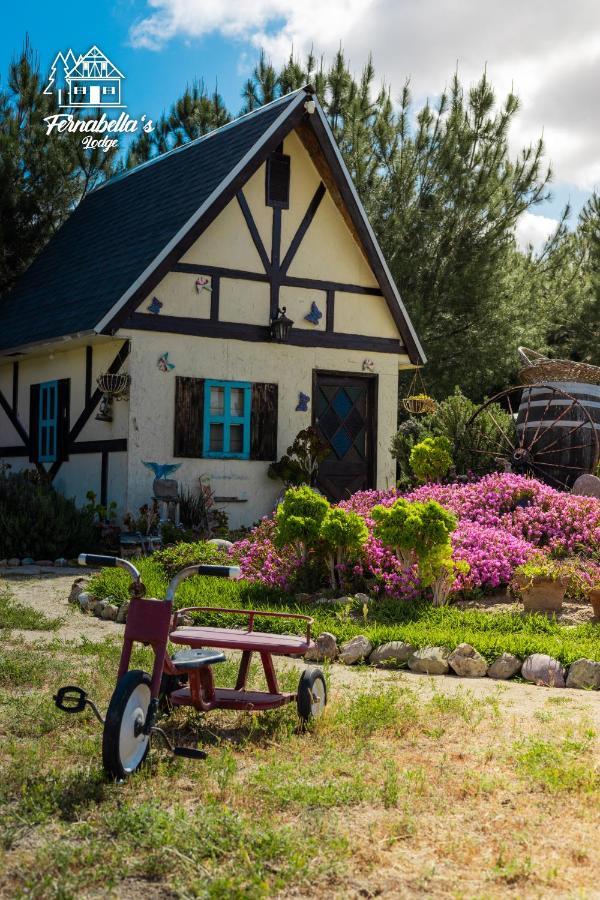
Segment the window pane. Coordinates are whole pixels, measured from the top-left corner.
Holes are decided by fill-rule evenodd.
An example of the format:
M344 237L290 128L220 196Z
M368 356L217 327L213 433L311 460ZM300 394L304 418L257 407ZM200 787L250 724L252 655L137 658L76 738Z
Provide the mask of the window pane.
M210 388L210 411L211 415L224 415L224 388L215 386Z
M230 427L230 453L243 453L243 433L244 429L242 424L232 424Z
M237 417L243 417L244 413L244 399L245 391L241 388L232 388L230 392L231 401L230 402L230 411L232 416Z
M212 452L223 452L223 444L224 426L220 423L211 423L210 428L209 450Z

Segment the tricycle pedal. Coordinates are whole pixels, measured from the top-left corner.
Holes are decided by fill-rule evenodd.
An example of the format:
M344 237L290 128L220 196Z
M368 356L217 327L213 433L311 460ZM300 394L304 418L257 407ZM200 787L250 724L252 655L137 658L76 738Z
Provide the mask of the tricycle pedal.
M208 755L205 751L189 747L176 746L173 750L175 756L177 756L192 759L206 759Z
M53 699L57 708L64 712L72 714L82 712L85 708L87 704L87 694L84 690L76 686L68 685L59 688Z

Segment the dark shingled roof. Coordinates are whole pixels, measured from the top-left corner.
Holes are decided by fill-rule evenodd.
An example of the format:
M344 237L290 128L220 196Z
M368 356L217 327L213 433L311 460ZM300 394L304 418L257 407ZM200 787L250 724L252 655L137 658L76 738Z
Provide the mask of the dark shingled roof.
M296 92L181 148L115 178L88 195L33 262L8 295L0 301L0 350L92 330L101 320L273 123L297 96Z

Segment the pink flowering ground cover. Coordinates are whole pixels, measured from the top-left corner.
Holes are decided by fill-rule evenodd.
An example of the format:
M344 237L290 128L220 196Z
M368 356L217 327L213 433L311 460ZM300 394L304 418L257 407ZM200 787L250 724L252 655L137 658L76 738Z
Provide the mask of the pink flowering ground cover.
M515 567L541 551L561 555L580 554L591 557L600 553L600 501L593 498L579 497L558 491L534 479L512 474L495 473L465 484L437 484L425 485L405 495L408 500L434 500L457 515L458 526L452 537L456 558L469 564L470 572L459 577L455 590L494 589L509 582ZM274 522L266 518L246 539L237 543L232 552L239 561L245 577L284 589L294 589L300 565L289 548L279 549L273 544ZM362 577L375 579L375 589L389 596L408 599L419 593L417 572L405 567L371 534L362 559L356 560L347 573L349 581ZM339 505L363 516L371 531L373 526L371 511L376 504L391 505L399 495L395 490L359 492Z

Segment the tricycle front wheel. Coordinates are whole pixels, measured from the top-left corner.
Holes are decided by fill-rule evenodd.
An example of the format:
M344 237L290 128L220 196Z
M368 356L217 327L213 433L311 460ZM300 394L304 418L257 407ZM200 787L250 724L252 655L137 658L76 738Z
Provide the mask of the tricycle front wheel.
M149 748L149 736L143 734L143 729L151 699L151 680L148 674L140 670L130 670L120 678L113 693L106 716L103 735L103 761L104 769L111 778L121 780L132 774L140 767L147 755Z
M327 702L327 691L325 679L322 670L318 668L309 668L304 671L301 677L298 688L297 697L297 704L298 714L301 720L305 723L312 719L317 717L322 713Z

